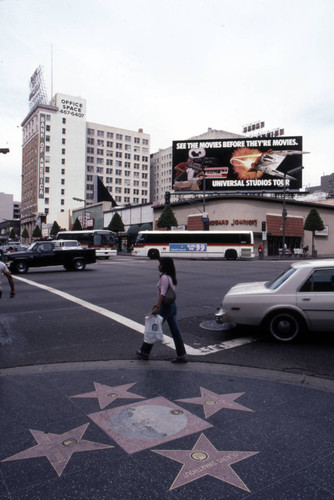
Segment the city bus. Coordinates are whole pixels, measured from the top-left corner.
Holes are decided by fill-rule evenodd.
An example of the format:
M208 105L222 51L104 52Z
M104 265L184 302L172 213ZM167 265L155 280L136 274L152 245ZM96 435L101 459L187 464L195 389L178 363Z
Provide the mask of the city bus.
M58 232L56 239L69 240L75 240L79 241L82 246L95 249L96 257L99 258L103 258L107 259L111 256L117 254L117 242L116 235L112 231L106 230L85 230L73 231L62 231Z
M252 231L198 231L177 230L173 231L143 231L139 232L131 254L138 256L146 256L152 259L156 259L164 256L188 258L224 258L228 260L235 260L239 258L251 259L255 257L254 250L254 237Z

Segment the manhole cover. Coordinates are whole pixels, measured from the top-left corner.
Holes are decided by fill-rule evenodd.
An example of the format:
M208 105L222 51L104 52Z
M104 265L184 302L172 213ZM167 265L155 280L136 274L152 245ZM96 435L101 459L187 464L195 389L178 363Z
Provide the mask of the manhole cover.
M201 323L200 322L200 327L204 329L215 331L225 331L233 329L236 325L233 323L217 323L214 319L212 320L205 321Z

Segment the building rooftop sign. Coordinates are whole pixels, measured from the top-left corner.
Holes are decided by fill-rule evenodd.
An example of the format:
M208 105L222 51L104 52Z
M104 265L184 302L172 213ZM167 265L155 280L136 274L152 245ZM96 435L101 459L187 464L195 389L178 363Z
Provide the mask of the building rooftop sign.
M40 104L48 104L48 101L46 89L44 81L43 70L42 66L39 66L32 75L30 79L29 86L29 109L30 111Z

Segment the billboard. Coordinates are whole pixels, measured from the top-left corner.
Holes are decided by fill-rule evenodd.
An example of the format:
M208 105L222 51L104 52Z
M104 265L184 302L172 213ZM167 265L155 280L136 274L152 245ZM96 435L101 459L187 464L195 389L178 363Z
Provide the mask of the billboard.
M302 166L302 137L294 137L261 138L239 138L199 140L173 141L173 166L172 185L175 192L181 191L194 192L202 191L205 183L205 190L214 192L235 191L278 191L283 189L285 184L286 189L296 190L302 188L302 170L297 168ZM289 172L294 169L298 171Z

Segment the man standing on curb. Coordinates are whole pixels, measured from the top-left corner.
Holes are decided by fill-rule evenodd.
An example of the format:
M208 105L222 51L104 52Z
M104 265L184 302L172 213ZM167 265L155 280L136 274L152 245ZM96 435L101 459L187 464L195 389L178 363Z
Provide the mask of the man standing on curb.
M12 276L6 265L2 262L0 260L0 299L2 294L2 290L1 275L3 274L7 277L10 287L11 287L10 298L14 298L15 296L15 290L14 281Z

